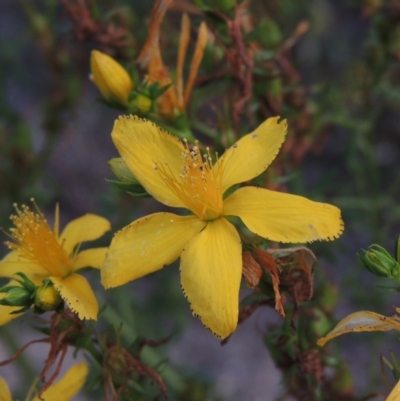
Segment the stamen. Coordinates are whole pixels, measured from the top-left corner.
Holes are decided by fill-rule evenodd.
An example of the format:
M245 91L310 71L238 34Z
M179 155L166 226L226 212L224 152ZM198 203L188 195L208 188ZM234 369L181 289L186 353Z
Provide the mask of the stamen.
M220 164L216 167L214 166L209 147L206 148L206 153L202 154L200 151L199 142L195 140L195 145L190 149L188 142L184 139L183 141L185 149L181 153L182 167L180 172L177 177L168 164L154 162L164 181L169 187L182 201L189 209L201 218L207 220L215 219L221 215L223 206L221 188L222 170ZM216 157L218 161L217 153Z
M69 257L58 242L56 235L50 228L44 216L33 199L30 199L38 213L33 213L28 206L22 205L20 209L16 204L13 205L17 214L9 216L14 225L7 234L11 240L4 243L8 248L17 253L17 255L31 263L39 265L51 275L62 277L69 273L72 268L72 263Z

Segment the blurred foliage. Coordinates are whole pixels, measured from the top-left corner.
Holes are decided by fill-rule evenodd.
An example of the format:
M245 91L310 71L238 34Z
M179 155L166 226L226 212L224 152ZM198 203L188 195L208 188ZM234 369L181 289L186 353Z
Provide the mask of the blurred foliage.
M400 127L397 116L400 106L400 2L396 0L297 0L242 1L236 0L177 0L173 2L160 29L162 56L173 82L176 77L176 51L179 42L181 13L187 12L194 23L190 35L194 43L200 22L206 20L211 38L206 46L190 101L183 112L170 119L156 113L155 102L169 89L169 85L149 89L145 71L135 62L147 38L152 2L77 0L31 0L2 3L3 19L10 18L0 39L0 191L0 226L7 228L13 203L22 203L33 196L44 210L51 211L64 192L73 189L59 182L50 162L55 148L67 134L65 126L83 107L86 115L94 113L86 100L95 96L88 83L90 50L97 49L112 56L126 68L135 84L131 97L135 112L151 119L175 134L197 138L221 152L268 117L279 115L289 120L289 135L278 158L266 173L253 181L259 186L306 195L316 200L327 201L341 208L347 231L341 241L309 245L321 261L316 274L313 298L297 304L290 286L281 290L292 300L284 304L286 315L281 324L266 328L265 344L283 375L284 391L301 400L347 400L368 399L355 395L351 372L340 354L316 347L316 339L331 329L335 320L334 306L355 310L365 307L387 308L389 294L376 288L376 281L357 265L356 252L374 242L388 248L400 230ZM110 335L113 346L121 341L121 348L162 377L172 400L220 400L210 378L169 364L167 346L143 348L141 341L167 339L176 346L187 325L189 312L171 267L152 276L100 295L104 308L100 316L99 330L108 333L97 342L105 356ZM142 187L122 180L115 186L109 182L98 204L102 214L112 217L114 229L119 229L143 213L144 203L124 191L139 196L147 196ZM253 297L243 301L241 310L251 314L260 306L275 307L273 272L263 269L258 286L263 288L263 297L254 289ZM137 400L158 399L154 376L137 373L128 397ZM12 333L16 325L1 328L1 339L15 352L19 346ZM29 361L19 357L19 367L26 374L21 388L30 386L32 371ZM110 132L99 124L94 134L77 125L80 135L108 136ZM382 341L369 342L371 364L375 364ZM94 378L88 385L97 400L101 393ZM87 149L87 163L98 163L91 149ZM374 385L381 382L378 369L371 373ZM188 61L184 67L184 77L190 74ZM336 265L338 273L332 273L328 263ZM76 200L85 209L87 198ZM110 324L116 329L115 335L108 332ZM262 242L256 245L263 249L270 245ZM289 263L279 255L277 263ZM57 169L63 170L62 159ZM188 52L192 58L194 45Z

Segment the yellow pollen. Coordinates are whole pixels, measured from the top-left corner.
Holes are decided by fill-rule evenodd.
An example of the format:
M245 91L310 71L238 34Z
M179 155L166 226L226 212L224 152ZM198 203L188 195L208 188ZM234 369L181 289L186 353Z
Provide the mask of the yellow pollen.
M190 210L200 218L206 220L213 220L217 218L222 214L223 206L223 199L221 189L222 170L221 163L214 165L212 159L209 148L206 148L206 154L201 155L198 140L191 150L185 138L184 143L185 149L181 152L182 167L178 177L176 176L167 163L155 163L158 171L162 176L165 182L175 194L179 197L189 210Z
M44 269L52 276L63 277L69 274L72 270L72 262L69 256L58 242L56 235L50 228L45 218L34 203L38 213L33 213L27 205L22 205L20 210L16 204L13 204L17 214L9 216L14 225L10 230L8 235L13 241L6 241L5 244L8 248L15 252L22 258L41 266Z

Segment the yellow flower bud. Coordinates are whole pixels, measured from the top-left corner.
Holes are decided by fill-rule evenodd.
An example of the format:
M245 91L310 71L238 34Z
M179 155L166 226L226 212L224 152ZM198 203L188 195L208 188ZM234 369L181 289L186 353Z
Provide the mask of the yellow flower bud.
M133 83L127 71L116 61L108 55L94 49L91 54L91 79L98 88L105 99L110 101L114 100L124 105L128 105L128 97L133 88Z
M130 106L134 109L138 111L142 114L145 114L150 111L152 104L152 100L148 97L144 95L140 94L131 102Z
M56 310L61 303L62 299L58 291L54 287L53 285L42 285L37 288L35 299L35 305L43 310L48 311Z

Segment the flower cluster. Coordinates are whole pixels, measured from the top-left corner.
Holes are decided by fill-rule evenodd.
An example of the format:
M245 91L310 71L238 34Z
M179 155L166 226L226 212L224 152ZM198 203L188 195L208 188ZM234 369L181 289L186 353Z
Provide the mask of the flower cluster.
M136 391L143 391L134 378L149 379L158 386L162 400L167 400L167 388L156 371L141 360L141 350L145 345L156 346L165 342L139 339L128 347L122 346L121 333L99 334L92 321L98 320L101 300L83 269L97 269L102 286L107 290L143 277L179 260L180 284L193 314L217 337L226 341L245 318L240 298L241 278L265 302L274 305L282 318L287 318L285 295L292 297L295 310L313 295L312 276L316 256L305 247L271 249L268 241L287 244L334 240L342 234L344 227L339 207L274 189L268 182L261 183L261 177L276 158L287 136L289 123L272 107L261 117L250 118L245 124L255 129L243 136L240 127L245 105L253 95L253 73L264 77L263 65L254 69L256 58L269 59L255 43L245 2L216 2L216 17L227 24L220 37L211 29L212 17L193 29L188 14L182 13L174 72L164 47L162 21L173 0L157 0L151 14L147 38L137 56L127 68L106 53L124 55L115 48L105 46L104 51L92 50L90 58L91 80L101 93L103 103L124 113L115 122L110 136L120 156L109 160L109 166L119 181L110 181L135 197L151 197L167 207L181 210L177 214L170 210L143 216L115 232L109 246L86 248L87 242L98 240L111 230L111 224L106 218L90 213L70 221L60 232L60 211L57 203L53 224L49 223L32 198L33 206L15 205L5 244L9 251L0 262L0 277L7 281L0 289L0 327L25 313L43 314L51 311L50 319L36 319L46 327L39 330L47 337L29 342L7 361L0 361L0 367L13 361L33 342L50 343L50 350L40 377L42 383L40 393L28 392L27 400L68 400L81 389L88 375L88 365L81 363L73 366L57 383L56 379L70 345L87 353L101 368L102 376L97 380L103 384L107 401L122 396L136 400ZM235 82L232 92L232 123L220 119L213 129L191 117L206 104L198 105L195 87L224 77L227 71ZM381 247L374 245L359 259L374 274L394 278L400 277L399 250L394 259ZM399 327L398 317L379 323L380 315L364 312L341 323L318 344L350 330L355 318L377 323L358 327L385 330ZM108 26L103 33L99 21L91 20L86 12L83 25L102 32L100 43L106 44L109 33L114 39L125 37ZM208 57L214 57L223 69L199 82ZM0 378L0 401L12 401L11 393L4 379ZM194 40L191 59L187 62L192 30ZM208 137L209 146L203 147L195 137L205 139L203 134ZM192 8L182 3L179 7L191 14ZM83 7L83 3L69 8L75 13ZM210 47L219 42L218 52L212 54Z

